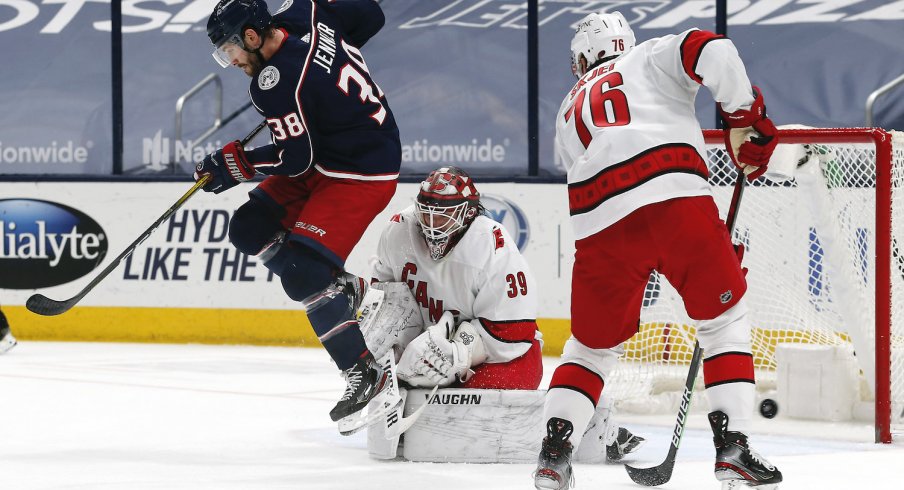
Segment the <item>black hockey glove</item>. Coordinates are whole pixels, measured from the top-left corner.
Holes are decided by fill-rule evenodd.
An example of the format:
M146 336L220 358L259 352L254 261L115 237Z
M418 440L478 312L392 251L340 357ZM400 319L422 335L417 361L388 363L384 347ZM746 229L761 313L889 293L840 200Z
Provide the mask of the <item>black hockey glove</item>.
M247 160L244 150L239 141L232 141L222 149L207 155L204 160L198 163L194 175L195 182L205 175L210 175L209 179L202 189L207 192L218 194L252 178L255 173L255 169Z

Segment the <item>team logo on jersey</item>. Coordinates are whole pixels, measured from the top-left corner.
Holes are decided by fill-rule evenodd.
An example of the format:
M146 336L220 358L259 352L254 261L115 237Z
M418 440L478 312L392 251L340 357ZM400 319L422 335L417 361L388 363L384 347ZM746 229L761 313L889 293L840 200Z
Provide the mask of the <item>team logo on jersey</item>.
M258 81L259 88L262 90L267 90L275 86L279 82L280 76L279 71L273 66L268 66L262 70L259 76Z
M529 223L526 215L523 210L512 201L500 196L485 193L481 195L481 202L486 210L487 215L492 219L502 224L509 233L520 251L524 252L529 241L530 235Z
M720 300L722 304L726 304L731 301L733 295L730 289L720 295Z

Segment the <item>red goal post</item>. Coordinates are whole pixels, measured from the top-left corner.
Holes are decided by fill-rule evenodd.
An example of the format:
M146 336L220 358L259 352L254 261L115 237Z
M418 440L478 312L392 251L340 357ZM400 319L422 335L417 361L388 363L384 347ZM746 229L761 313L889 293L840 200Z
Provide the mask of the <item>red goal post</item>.
M780 129L779 141L783 144L840 144L863 143L874 145L876 181L875 188L875 257L876 263L875 284L875 412L876 442L891 443L891 352L892 288L891 277L892 263L892 175L893 153L892 134L880 128L814 128L810 129ZM724 144L723 130L705 130L704 134L707 144ZM879 294L884 290L888 294Z

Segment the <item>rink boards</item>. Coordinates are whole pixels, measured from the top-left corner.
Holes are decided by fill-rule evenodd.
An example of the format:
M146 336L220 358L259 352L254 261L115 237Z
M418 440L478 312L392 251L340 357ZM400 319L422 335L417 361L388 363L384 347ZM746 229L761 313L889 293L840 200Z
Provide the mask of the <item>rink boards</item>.
M278 281L255 258L238 254L228 241L227 229L229 217L246 199L252 183L219 195L197 193L111 274L70 311L61 316L45 318L27 312L23 306L30 295L38 291L56 300L72 297L149 226L191 186L187 183L80 183L76 182L0 183L0 266L0 301L20 338L28 339L319 345L299 305L286 297ZM525 255L539 283L539 319L547 354L558 354L568 334L570 275L574 250L572 233L568 220L566 187L562 184L483 183L479 187L489 214L504 224ZM381 230L393 214L411 204L417 191L417 184L400 184L393 200L369 228L347 262L348 270L358 275L369 276L368 260L374 254ZM797 224L806 233L808 223Z

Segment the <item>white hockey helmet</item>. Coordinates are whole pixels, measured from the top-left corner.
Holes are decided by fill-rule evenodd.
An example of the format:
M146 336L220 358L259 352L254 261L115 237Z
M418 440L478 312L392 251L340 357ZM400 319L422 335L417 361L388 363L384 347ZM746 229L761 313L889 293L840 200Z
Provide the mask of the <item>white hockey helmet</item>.
M571 43L572 61L572 69L576 77L580 77L600 60L625 54L635 46L635 37L633 31L624 17L619 11L611 13L590 13L579 22ZM584 66L579 62L582 55L586 60Z

